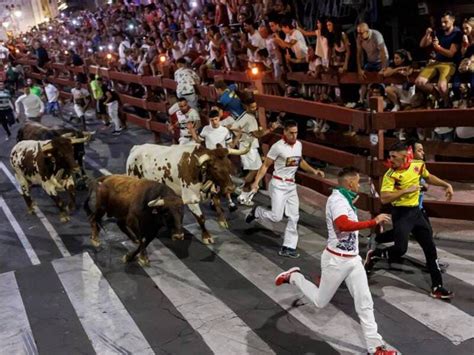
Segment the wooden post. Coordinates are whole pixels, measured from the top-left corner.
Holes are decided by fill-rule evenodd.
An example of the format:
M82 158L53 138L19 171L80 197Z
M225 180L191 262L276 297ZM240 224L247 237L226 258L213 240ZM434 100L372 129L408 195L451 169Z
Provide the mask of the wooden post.
M375 166L374 161L380 161L384 159L384 130L372 130L372 125L373 115L378 112L383 112L383 106L384 102L382 97L369 97L370 119L369 125L370 133L370 141L371 145L370 152L370 164L371 162L370 171L370 178L373 184L375 192L372 197L375 197L379 190L381 185L381 177L375 176L374 170ZM375 211L375 207L371 202L370 207L371 216L373 216L380 211Z
M259 105L258 110L258 116L259 126L263 129L265 130L267 128L267 124L265 108L264 107ZM256 74L258 75L252 77L254 84L256 90L258 94L264 94L263 81L262 83L263 78L263 74Z

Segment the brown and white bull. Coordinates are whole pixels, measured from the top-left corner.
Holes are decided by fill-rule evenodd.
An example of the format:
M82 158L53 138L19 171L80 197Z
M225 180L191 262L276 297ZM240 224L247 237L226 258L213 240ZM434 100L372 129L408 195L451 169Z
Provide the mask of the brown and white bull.
M111 175L99 178L91 184L88 197L84 203L84 208L89 218L92 230L91 242L96 247L100 246L99 229L103 216L114 217L119 228L134 242L139 244L138 248L124 256L124 262L132 262L139 253L138 261L141 266L149 266L149 261L146 248L151 241L156 237L161 227L166 226L171 230L173 240L184 240L183 227L183 201L172 189L155 181L122 175Z
M196 144L176 145L167 146L151 144L133 146L127 160L126 171L129 175L161 182L172 188L184 200L202 201L212 186L218 187L220 194L212 196L217 213L220 226L224 228L228 227L227 221L220 205L220 195L230 194L235 188L231 178L233 166L227 155L241 155L247 153L249 148L240 150L224 148L219 146L215 149L208 149ZM208 244L214 242L205 226L205 219L198 203L187 205L201 227L203 243Z
M28 121L18 130L17 137L17 141L28 140L49 140L61 136L67 138L86 138L90 139L92 135L92 132L76 130L77 129L58 126L49 127L39 123L38 122ZM74 151L74 158L77 162L81 170L80 176L76 180L76 189L79 182L84 186L87 179L83 164L83 158L85 154L85 147L84 143L79 143L73 145Z
M30 193L30 189L31 185L36 184L41 185L47 194L53 199L60 211L60 218L63 223L69 221L69 211L75 209L75 185L72 176L74 172L79 172L80 168L74 157L73 145L83 143L89 138L71 138L57 137L50 140L44 140L40 141L32 140L26 140L18 142L13 148L10 155L10 163L15 172L15 176L21 188L21 193L24 198L28 208L28 213L34 213L34 205ZM61 191L67 191L69 195L69 204L66 206L57 194Z

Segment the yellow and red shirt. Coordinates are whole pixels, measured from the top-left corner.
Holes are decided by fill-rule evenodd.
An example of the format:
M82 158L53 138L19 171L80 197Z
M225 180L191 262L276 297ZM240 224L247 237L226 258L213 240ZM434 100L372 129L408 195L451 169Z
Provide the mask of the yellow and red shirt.
M421 177L426 179L430 174L426 168L424 161L418 160L413 160L408 168L400 170L389 169L384 175L381 188L381 192L391 192L404 189L414 185L419 185ZM392 202L393 206L415 207L419 205L419 198L420 192L418 189L417 191L403 195L396 200Z

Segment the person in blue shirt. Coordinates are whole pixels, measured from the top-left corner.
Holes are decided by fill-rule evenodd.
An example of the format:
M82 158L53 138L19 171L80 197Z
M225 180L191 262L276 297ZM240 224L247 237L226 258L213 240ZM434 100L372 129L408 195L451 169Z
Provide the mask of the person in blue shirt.
M236 86L233 84L229 86L223 81L216 81L214 86L218 95L218 99L217 102L222 105L224 111L230 112L234 118L239 117L245 110L242 104L240 99L236 93Z

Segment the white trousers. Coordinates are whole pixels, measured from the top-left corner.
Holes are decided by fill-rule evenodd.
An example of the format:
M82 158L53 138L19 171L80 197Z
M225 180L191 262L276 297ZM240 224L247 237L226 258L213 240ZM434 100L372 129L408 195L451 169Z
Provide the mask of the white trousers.
M111 119L114 125L116 131L120 131L122 128L121 126L121 122L118 115L118 110L119 106L118 101L113 101L111 102L106 104L107 112L108 115Z
M307 280L301 273L296 272L291 275L290 279L290 283L298 287L309 300L313 302L316 307L321 308L325 307L330 301L342 282L345 282L350 293L354 300L355 308L358 315L369 353L375 352L376 347L384 345L382 337L378 333L374 315L372 296L369 289L367 277L360 256L348 258L337 256L325 250L322 255L321 262L322 273L319 288L311 282Z
M297 184L278 180L273 178L270 183L270 188L272 210L270 211L258 206L255 211L255 215L257 219L265 219L273 222L277 222L281 221L283 217L283 212L287 216L288 220L284 235L283 246L289 248L296 249L298 240L297 224L299 219L299 201L297 193Z
M74 107L75 114L76 114L78 118L80 118L85 115L85 112L83 107L79 105L75 104L74 103L73 109Z

